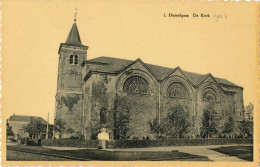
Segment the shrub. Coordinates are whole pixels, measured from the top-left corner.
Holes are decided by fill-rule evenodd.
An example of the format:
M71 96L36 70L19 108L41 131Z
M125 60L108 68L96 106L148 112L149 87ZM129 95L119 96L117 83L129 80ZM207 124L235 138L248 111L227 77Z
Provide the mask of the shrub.
M43 139L41 143L42 143L42 146L49 146L66 147L72 147L89 148L97 148L99 144L99 141L97 140L89 140L73 139Z
M226 138L204 139L205 138L197 139L186 139L180 138L178 139L172 139L150 140L119 140L109 141L105 144L110 148L139 148L154 147L158 147L179 146L193 146L212 145L217 145L238 144L253 144L253 139L251 138ZM67 147L71 147L90 148L98 148L101 144L99 140L89 140L69 139L43 139L41 143L42 143L42 146L48 146Z
M178 146L192 146L211 145L217 145L236 144L251 144L253 143L253 139L248 139L250 138L245 139L241 138L237 139L239 138L228 139L226 138L206 139L184 139L178 138L180 139L174 139L150 140L121 140L109 141L109 144L110 148L136 148L155 147L159 147Z

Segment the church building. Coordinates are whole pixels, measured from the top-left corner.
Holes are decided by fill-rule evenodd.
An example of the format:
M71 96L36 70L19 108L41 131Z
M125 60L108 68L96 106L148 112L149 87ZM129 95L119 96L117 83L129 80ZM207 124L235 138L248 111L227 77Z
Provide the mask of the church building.
M88 46L82 44L76 22L75 21L70 31L67 39L65 43L61 43L58 51L59 57L55 117L56 132L60 138L83 137L87 140L96 139L101 129L105 128L109 134L110 139L120 140L121 139L155 139L164 133L151 128L152 125L162 126L165 118L172 110L176 105L182 106L183 110L188 114L186 118L190 124L189 128L182 137L194 138L201 137L202 131L204 112L205 108L210 104L214 104L214 110L217 114L219 125L224 124L231 118L235 123L240 121L243 117L243 88L225 79L216 77L211 74L199 74L183 70L179 67L171 68L144 63L139 57L137 60L129 60L110 57L99 57L92 59L87 59Z

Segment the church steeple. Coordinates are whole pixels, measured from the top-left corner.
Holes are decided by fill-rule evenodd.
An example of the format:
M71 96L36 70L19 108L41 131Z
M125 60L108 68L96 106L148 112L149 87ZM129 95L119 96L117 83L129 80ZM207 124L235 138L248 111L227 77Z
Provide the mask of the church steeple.
M76 23L76 21L74 21L74 23L67 38L66 43L66 44L75 45L82 45L78 29Z
M69 34L66 41L66 44L75 45L82 45L79 33L76 22L77 9L75 9L74 22L74 24L73 24Z
M65 43L61 43L59 49L58 53L60 54L61 49L65 47L66 45L66 48L73 47L75 49L77 47L81 47L81 49L86 50L88 49L88 46L83 45L81 42L81 41L78 29L76 22L76 16L77 12L76 10L74 18L74 22L68 36L66 41Z
M87 55L88 46L83 45L80 38L78 29L76 23L76 16L74 22L71 29L67 39L65 43L61 43L58 51L59 55L57 91L56 98L56 104L55 111L56 109L55 119L60 120L66 122L65 129L73 129L73 132L80 133L83 129L83 125L82 121L84 120L82 117L83 106L82 101L82 76L84 76L83 64L86 61ZM71 99L76 99L76 103L69 107L63 102L64 98L67 101Z

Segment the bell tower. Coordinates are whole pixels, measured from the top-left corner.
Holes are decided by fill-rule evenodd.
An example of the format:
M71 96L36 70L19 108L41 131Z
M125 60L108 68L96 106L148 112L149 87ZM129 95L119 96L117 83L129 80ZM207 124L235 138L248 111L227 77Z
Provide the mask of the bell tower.
M59 57L58 71L57 88L55 110L55 124L59 133L58 137L69 137L73 134L77 134L81 132L82 120L82 68L83 70L82 64L86 59L88 46L82 45L81 41L75 18L71 29L65 43L61 43L58 51Z

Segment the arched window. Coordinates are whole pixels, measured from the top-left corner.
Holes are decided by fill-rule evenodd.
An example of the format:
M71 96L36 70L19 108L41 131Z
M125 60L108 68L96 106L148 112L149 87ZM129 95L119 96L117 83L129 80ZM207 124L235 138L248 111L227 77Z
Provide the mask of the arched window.
M70 56L70 64L73 64L73 60L74 58L73 57L75 56L71 55Z
M167 90L168 97L179 98L188 98L188 92L186 88L183 84L178 82L173 82L175 83L170 84Z
M215 102L217 100L216 95L216 93L214 89L210 88L207 88L203 90L202 95L202 100L206 102Z
M146 79L142 78L144 77L137 76L133 76L129 78L125 81L123 88L124 91L128 93L135 94L148 94L149 88L149 84Z
M101 108L100 113L100 124L106 124L107 122L107 109L105 108Z
M69 59L70 64L78 64L78 56L76 55L70 55L70 61Z
M79 56L75 55L74 64L78 64L78 57Z

